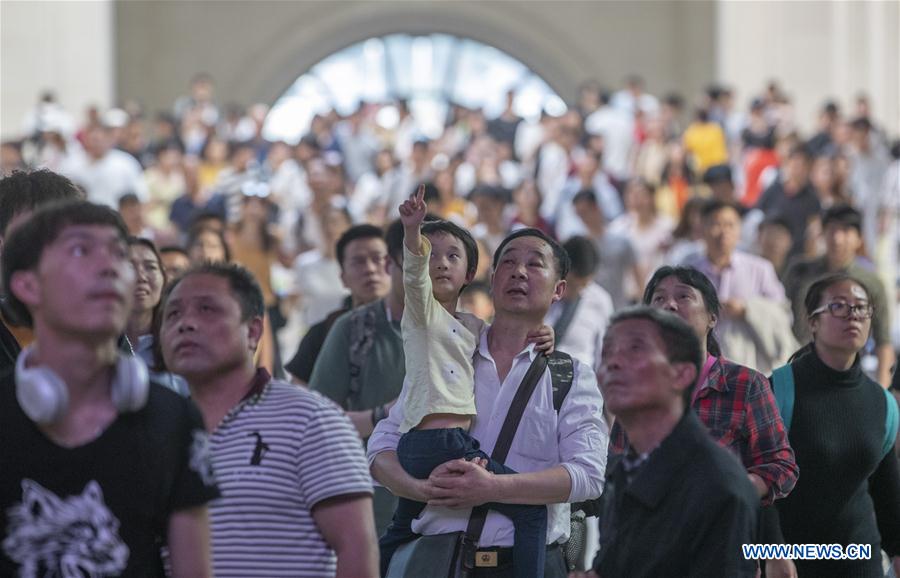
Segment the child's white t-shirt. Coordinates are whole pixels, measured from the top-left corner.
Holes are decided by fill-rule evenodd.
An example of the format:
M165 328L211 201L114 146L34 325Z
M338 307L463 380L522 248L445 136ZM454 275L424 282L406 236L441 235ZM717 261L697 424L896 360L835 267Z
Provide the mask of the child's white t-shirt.
M404 311L401 322L405 360L407 384L404 411L404 419L399 428L399 433L405 433L418 425L429 414L442 413L474 416L476 412L474 394L474 369L472 359L485 324L482 320L468 313L458 313L455 318L435 299L429 272L431 245L426 236L421 236L420 255L412 254L404 244L403 280L405 293Z

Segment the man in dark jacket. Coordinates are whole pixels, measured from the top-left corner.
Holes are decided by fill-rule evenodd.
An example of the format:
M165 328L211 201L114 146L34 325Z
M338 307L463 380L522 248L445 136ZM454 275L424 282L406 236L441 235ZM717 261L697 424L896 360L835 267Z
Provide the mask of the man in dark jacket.
M694 333L682 320L666 312L642 307L626 310L614 316L604 338L600 385L606 404L628 434L629 445L626 453L608 465L605 506L601 521L601 547L592 574L608 578L711 576L754 577L757 563L743 557L741 544L754 543L759 501L741 466L734 457L715 443L693 413L687 410L689 397L701 367L702 349Z

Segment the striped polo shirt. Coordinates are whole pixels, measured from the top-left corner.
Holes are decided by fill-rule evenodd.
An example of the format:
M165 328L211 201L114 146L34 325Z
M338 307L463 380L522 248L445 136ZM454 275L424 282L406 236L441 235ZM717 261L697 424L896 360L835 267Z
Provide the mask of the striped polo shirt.
M317 528L311 513L312 508L323 500L343 495L372 494L372 483L360 440L353 426L338 407L320 395L294 385L270 379L265 370L260 370L247 396L227 414L210 438L212 459L222 497L210 505L213 563L216 576L241 578L285 576L319 578L335 575L337 558Z

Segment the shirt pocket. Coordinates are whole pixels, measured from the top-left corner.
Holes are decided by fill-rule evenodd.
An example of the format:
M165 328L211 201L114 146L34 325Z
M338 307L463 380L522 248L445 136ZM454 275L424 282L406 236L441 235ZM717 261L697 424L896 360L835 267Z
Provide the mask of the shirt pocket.
M530 464L534 465L533 470L545 469L559 462L558 455L559 451L557 437L557 413L551 408L533 407L527 409L520 422L515 438L514 449L520 455Z

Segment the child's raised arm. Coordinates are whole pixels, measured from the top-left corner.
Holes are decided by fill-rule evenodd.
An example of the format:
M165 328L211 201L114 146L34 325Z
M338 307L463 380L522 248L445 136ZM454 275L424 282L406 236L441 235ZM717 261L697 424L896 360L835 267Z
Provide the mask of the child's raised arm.
M424 201L425 187L422 183L418 188L416 192L409 196L411 197L402 203L399 208L400 218L404 228L404 244L410 252L417 255L421 255L421 237L420 228L426 214L427 206Z

